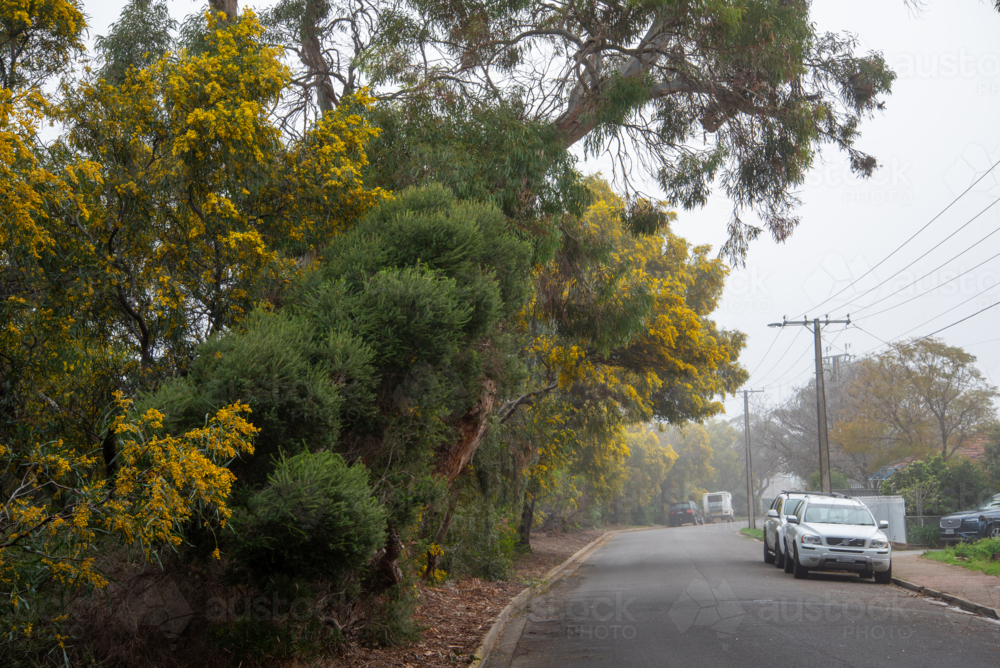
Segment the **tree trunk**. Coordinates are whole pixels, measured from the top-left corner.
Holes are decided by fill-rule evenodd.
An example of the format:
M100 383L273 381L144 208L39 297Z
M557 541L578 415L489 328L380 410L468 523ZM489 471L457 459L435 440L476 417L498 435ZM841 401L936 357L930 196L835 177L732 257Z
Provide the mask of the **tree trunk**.
M108 432L101 444L103 460L105 464L106 476L109 481L113 480L117 472L118 466L116 461L117 451L116 438L113 429L109 427Z
M227 21L231 22L237 19L238 13L238 0L209 0L212 10L216 12L224 12L226 15Z
M482 395L474 408L466 413L459 421L460 438L441 453L436 468L436 473L440 476L446 478L449 483L453 482L471 461L489 428L489 417L493 409L495 400L494 392L495 388L493 381L485 381Z
M370 565L377 572L379 581L379 589L383 589L400 584L403 580L403 575L398 563L398 558L402 555L403 547L398 530L390 527L386 540L385 546L378 551L372 559Z
M449 532L450 528L459 499L460 494L457 488L453 488L451 494L448 507L442 520L434 537L434 544L438 546L442 545L446 539ZM441 553L438 551L429 551L427 554L427 565L422 578L426 581L432 580L440 562Z
M533 495L530 500L526 499L522 512L521 521L518 531L518 535L517 546L527 552L531 552L530 538L535 506L535 499Z
M323 54L319 36L321 31L318 25L321 9L318 0L306 0L302 19L300 60L308 69L315 91L317 105L324 114L334 109L337 104L336 95L330 80L328 64Z

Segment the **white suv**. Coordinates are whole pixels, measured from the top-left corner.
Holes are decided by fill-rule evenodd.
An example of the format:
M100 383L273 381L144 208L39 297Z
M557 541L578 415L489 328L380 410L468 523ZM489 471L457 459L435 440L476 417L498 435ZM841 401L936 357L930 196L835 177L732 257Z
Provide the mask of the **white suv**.
M844 570L857 572L862 578L873 577L878 584L889 584L891 580L891 549L888 539L882 530L888 528L888 521L876 522L868 508L856 499L826 495L806 495L794 514L786 515L785 542L785 572L793 572L796 578L805 578L810 570Z

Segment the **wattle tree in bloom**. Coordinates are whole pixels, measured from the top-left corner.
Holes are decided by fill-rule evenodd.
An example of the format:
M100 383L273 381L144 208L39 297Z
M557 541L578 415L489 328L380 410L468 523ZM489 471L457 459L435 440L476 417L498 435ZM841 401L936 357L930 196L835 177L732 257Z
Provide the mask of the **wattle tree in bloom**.
M277 49L265 44L261 25L250 10L237 17L210 13L173 49L166 12L128 13L98 45L99 66L74 75L86 24L78 1L52 0L40 3L5 3L0 9L0 324L0 468L4 508L0 523L0 580L11 601L0 615L8 637L40 633L46 619L33 600L66 586L102 587L107 581L95 568L93 546L101 533L149 552L178 543L182 524L200 513L219 526L228 515L226 500L234 477L225 465L239 454L251 453L254 432L242 403L215 407L201 428L170 434L156 409L132 415L127 399L185 371L198 344L242 322L257 305L278 302L283 288L303 273L322 247L388 194L362 184L366 144L378 134L361 116L371 99L359 91L292 140L282 134L270 115L290 78ZM121 51L123 35L150 49ZM62 130L55 139L42 139L48 125Z

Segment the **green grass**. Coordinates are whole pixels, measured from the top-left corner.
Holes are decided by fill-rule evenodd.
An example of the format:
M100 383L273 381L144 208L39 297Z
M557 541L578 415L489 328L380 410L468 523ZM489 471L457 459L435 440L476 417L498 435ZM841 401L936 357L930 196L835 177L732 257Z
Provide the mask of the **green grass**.
M758 529L742 528L739 533L758 539L763 540L763 529Z
M949 546L940 551L925 553L924 557L932 560L955 565L971 570L983 572L988 575L1000 576L1000 561L992 561L992 555L1000 552L1000 537L991 539L985 539L972 543L961 543L953 547Z

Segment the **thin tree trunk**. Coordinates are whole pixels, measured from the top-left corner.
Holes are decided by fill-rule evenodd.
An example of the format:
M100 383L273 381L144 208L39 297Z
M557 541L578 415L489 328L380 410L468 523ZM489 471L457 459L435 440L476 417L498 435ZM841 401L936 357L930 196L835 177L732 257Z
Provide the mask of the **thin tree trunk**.
M439 547L445 542L458 504L460 494L457 488L453 488L449 502L449 505L434 537L434 544ZM426 581L433 580L435 572L439 567L441 552L432 550L427 553L427 565L422 578Z
M518 531L518 538L517 543L518 547L527 552L531 552L530 538L535 506L535 499L533 495L530 500L526 499L522 512L521 521Z

